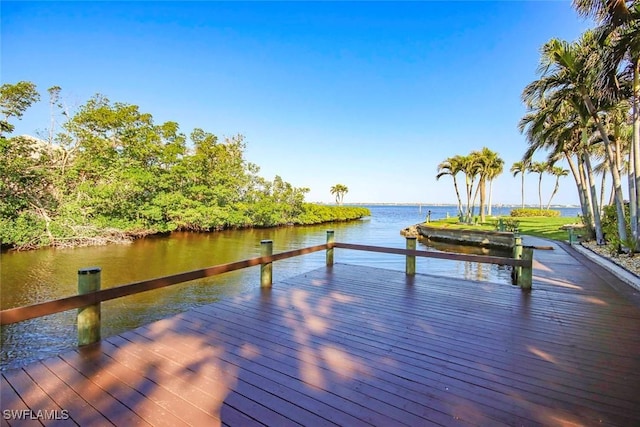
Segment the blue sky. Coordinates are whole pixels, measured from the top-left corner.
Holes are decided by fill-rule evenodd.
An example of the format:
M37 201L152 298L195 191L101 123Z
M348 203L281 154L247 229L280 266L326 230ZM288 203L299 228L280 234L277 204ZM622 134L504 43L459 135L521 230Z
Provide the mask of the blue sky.
M277 174L294 185L311 188L306 200L331 202L330 187L338 182L350 187L344 202L399 202L456 203L451 179L435 180L437 164L448 157L487 147L502 155L506 171L494 184L493 203L520 203L520 178L513 178L507 169L522 156L527 144L516 126L525 111L519 97L525 85L535 79L540 46L554 36L571 41L592 24L576 15L569 1L371 2L1 2L1 83L25 80L36 83L44 101L30 109L16 126L16 134L44 132L49 120L46 89L55 85L62 87L62 99L71 107L80 105L98 92L115 101L139 105L141 110L153 114L155 122L176 121L187 135L197 126L220 136L245 135L248 159L261 167L261 175L271 179ZM578 201L572 176L561 179L561 189L553 202L568 204ZM527 175L527 203L537 203L537 175ZM549 198L554 180L543 177L543 203Z

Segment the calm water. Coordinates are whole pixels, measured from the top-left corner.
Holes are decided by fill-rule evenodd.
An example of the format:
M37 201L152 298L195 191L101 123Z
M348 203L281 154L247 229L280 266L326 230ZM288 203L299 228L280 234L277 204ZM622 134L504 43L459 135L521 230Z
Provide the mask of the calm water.
M274 253L324 243L327 229L335 230L336 241L404 248L405 240L398 232L405 227L423 221L430 209L432 220L455 215L456 207L371 206L372 216L359 221L304 227L289 227L259 230L238 230L207 234L175 233L169 237L148 238L126 245L68 249L44 249L36 251L3 253L0 262L0 308L5 309L72 295L77 293L77 269L96 265L102 268L102 287L106 288L141 280L202 268L208 266L259 256L261 239L274 240ZM106 302L102 304L103 336L113 335L152 321L258 287L259 283L259 266L244 270ZM75 310L3 327L1 333L1 370L53 355L76 344ZM417 259L417 272L479 280L509 283L509 271L503 267L472 263L425 259ZM367 265L403 271L405 262L402 256L336 249L335 262ZM274 282L324 265L324 251L276 262L273 271ZM563 209L562 216L577 216L577 209ZM508 214L510 208L493 208L496 215ZM419 249L434 250L419 242Z

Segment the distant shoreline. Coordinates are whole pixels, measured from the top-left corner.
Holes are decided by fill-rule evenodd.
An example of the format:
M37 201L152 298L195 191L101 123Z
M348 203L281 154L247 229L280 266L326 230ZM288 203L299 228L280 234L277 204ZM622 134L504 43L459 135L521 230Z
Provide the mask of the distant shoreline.
M426 206L449 207L457 208L457 204L439 203L423 203L419 202L405 203L363 203L360 202L356 203L344 203L343 206ZM521 208L522 204L492 204L492 208L499 208L503 207L508 208ZM580 208L580 206L575 204L563 205L555 204L550 206L550 209L559 208ZM539 209L539 205L535 205L525 204L525 208ZM310 202L314 204L327 205L335 205L335 203L315 202Z

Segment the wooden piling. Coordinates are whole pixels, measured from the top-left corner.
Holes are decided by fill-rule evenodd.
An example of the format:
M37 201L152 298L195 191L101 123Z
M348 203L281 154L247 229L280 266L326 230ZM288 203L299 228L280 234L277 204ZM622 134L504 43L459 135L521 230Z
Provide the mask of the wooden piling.
M530 267L522 267L520 275L518 279L518 283L522 290L531 290L532 286L532 271L533 249L531 248L524 248L522 254L522 259L530 262Z
M326 265L329 266L333 266L334 262L334 249L333 247L329 247L326 251ZM335 241L335 234L333 230L327 230L327 232L326 241L328 245L333 244Z
M416 265L415 256L410 255L406 255L406 275L415 275L416 271ZM416 237L406 237L406 250L416 250Z
M261 287L266 288L270 288L272 285L272 261L267 263L261 263ZM273 253L273 240L261 240L261 256L271 256Z
M522 259L523 249L522 242L522 238L517 232L514 236L513 259ZM522 267L513 267L512 274L512 284L516 285L520 283L519 278L522 273Z
M77 314L78 345L82 346L95 343L101 340L101 306L99 302L91 305L79 308ZM78 294L85 294L92 293L100 290L101 286L101 269L98 267L91 267L78 270Z

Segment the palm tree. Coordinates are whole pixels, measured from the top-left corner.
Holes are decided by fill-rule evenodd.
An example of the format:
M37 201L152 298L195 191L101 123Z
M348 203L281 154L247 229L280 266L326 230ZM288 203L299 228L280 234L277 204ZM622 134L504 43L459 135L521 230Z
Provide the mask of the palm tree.
M448 175L452 177L453 181L454 189L456 194L458 205L458 215L461 216L462 214L462 203L457 183L456 175L462 171L462 156L456 155L457 156L450 157L446 159L437 166L437 172L436 179L439 180L443 176Z
M585 225L589 236L595 236L599 244L603 243L603 236L598 208L594 203L597 199L593 183L588 142L586 138L592 132L589 115L580 99L571 90L561 90L553 92L550 96L538 99L530 98L526 90L522 98L529 107L529 111L521 120L519 126L521 132L525 132L529 145L524 157L524 161L530 161L536 150L543 149L551 150L547 163L554 163L563 157L567 161L576 183ZM577 164L573 161L572 156L576 156Z
M560 178L568 175L569 171L560 167L549 165L548 172L552 175L556 177L554 189L551 195L547 206L547 210L549 210L553 198L556 194L559 188L559 180Z
M640 244L640 4L636 1L612 0L574 0L574 5L579 14L586 17L593 17L599 26L596 31L599 35L599 40L604 48L605 54L601 63L602 67L599 76L599 85L617 97L621 95L618 70L624 68L625 74L631 76L632 127L632 141L628 156L629 172L630 225L637 248ZM618 227L620 233L620 223L621 211L617 209L618 217Z
M494 152L486 147L483 147L481 151L474 151L469 155L475 159L474 171L479 176L478 186L476 189L476 195L480 195L480 203L479 207L480 213L480 218L481 222L485 221L486 193L487 182L489 182L502 171L504 161L499 158L498 154ZM473 205L475 205L475 196L474 201Z
M499 157L498 153L492 151L487 149L486 153L488 166L487 171L487 178L489 185L489 194L487 206L487 215L492 216L492 188L493 180L503 172L504 166L504 160Z
M555 92L572 92L585 107L588 114L597 128L603 143L608 160L611 164L615 164L615 156L601 116L601 103L603 99L602 92L596 92L595 87L596 68L598 48L595 34L591 31L586 31L577 42L570 43L557 39L552 39L543 46L540 66L541 78L528 85L523 93L523 97L538 101ZM626 240L626 232L623 206L624 202L619 171L615 168L611 168L614 187L617 216L618 233L621 240Z
M337 184L333 186L332 186L330 190L331 194L335 196L336 203L339 205L342 205L344 196L348 191L348 187L342 184Z
M521 206L524 210L525 202L525 172L528 171L529 165L529 161L524 161L514 162L510 169L510 171L515 178L519 173L521 176Z
M541 191L542 175L546 172L548 168L548 164L544 162L532 162L529 167L528 171L532 173L538 173L539 177L538 181L539 181L538 189L539 197L539 209L542 210L542 195Z
M466 195L467 200L465 217L467 222L471 222L473 215L473 208L478 192L478 188L476 188L475 196L473 191L475 183L475 180L479 174L481 167L478 156L473 153L466 156L460 156L460 166L462 171L465 175Z

